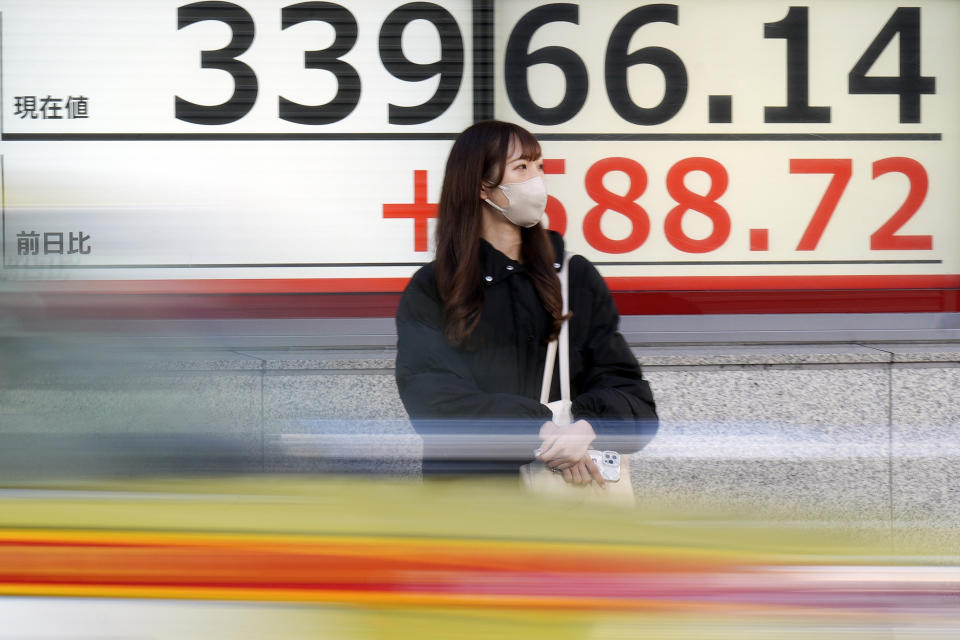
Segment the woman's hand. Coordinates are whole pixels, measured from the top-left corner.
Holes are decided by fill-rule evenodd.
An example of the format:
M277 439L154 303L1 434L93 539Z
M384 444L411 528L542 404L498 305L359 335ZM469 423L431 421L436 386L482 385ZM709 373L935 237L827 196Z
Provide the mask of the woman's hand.
M572 484L585 485L595 480L602 488L605 482L599 469L586 451L595 438L595 433L591 425L582 419L570 425L560 426L551 421L543 424L539 436L542 442L538 458L554 471L562 472L565 481Z
M589 454L585 454L581 460L572 466L563 469L562 472L563 477L566 482L580 485L584 485L588 484L592 481L596 481L600 487L605 486L605 482L599 469Z
M539 436L542 442L538 458L552 468L563 470L581 463L589 447L596 435L591 425L586 420L578 420L572 424L560 426L551 421L542 425Z

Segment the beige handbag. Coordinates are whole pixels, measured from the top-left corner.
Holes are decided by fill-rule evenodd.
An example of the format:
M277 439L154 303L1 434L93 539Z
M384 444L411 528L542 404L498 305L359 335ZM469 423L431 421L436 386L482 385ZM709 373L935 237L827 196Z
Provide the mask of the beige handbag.
M596 481L583 486L566 482L561 474L553 471L540 461L534 461L521 467L521 478L527 489L536 494L579 503L591 503L628 506L634 506L635 502L631 480L629 455L620 453L620 479L615 482L607 481L602 488ZM548 344L541 391L540 402L547 405L553 412L553 422L559 425L572 424L569 360L569 320L562 323L558 338ZM563 266L560 273L563 316L568 313L569 263L573 254L565 252ZM551 388L554 368L558 350L560 359L559 367L561 399L548 403Z

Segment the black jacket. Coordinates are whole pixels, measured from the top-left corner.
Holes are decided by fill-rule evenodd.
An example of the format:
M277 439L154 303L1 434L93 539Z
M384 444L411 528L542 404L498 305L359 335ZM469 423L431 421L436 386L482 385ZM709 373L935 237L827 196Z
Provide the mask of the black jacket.
M522 264L512 260L481 239L480 257L483 267L483 309L477 329L464 349L449 345L442 330L443 307L437 289L432 263L418 270L403 294L397 313L398 349L396 375L399 393L415 429L424 437L424 472L461 471L515 471L518 465L530 460L538 442L539 426L552 417L550 409L538 402L551 320ZM598 435L592 447L629 453L641 449L657 430L657 417L650 387L642 377L638 363L618 330L619 316L605 283L593 265L582 256L574 256L569 264L570 356L572 410L575 418L589 421ZM550 231L558 267L563 255L563 241L560 235ZM559 374L554 374L551 400L559 398Z

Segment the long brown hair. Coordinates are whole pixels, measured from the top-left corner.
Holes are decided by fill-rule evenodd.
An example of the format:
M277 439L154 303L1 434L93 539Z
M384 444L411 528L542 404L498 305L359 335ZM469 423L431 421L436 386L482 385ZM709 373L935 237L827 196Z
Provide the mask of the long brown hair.
M444 333L453 345L464 346L479 322L483 304L482 270L478 256L482 229L482 202L480 198L480 185L495 186L502 182L508 153L514 140L520 148L523 158L532 161L541 156L540 145L532 134L517 125L499 121L483 121L475 124L463 131L455 141L447 161L438 211L435 275L441 300L444 306ZM553 266L555 259L553 247L542 224L529 228L521 228L522 259L543 305L553 319L551 339L559 332L562 319L562 302L560 285Z

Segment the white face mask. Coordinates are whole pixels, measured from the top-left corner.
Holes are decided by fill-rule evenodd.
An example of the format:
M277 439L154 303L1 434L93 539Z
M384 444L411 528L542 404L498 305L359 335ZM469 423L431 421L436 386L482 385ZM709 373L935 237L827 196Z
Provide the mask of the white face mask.
M539 223L544 214L547 200L547 191L542 176L537 176L526 181L518 183L506 183L497 186L506 194L509 204L505 207L501 207L489 199L484 199L489 205L502 213L509 221L518 226L527 227L532 227Z

